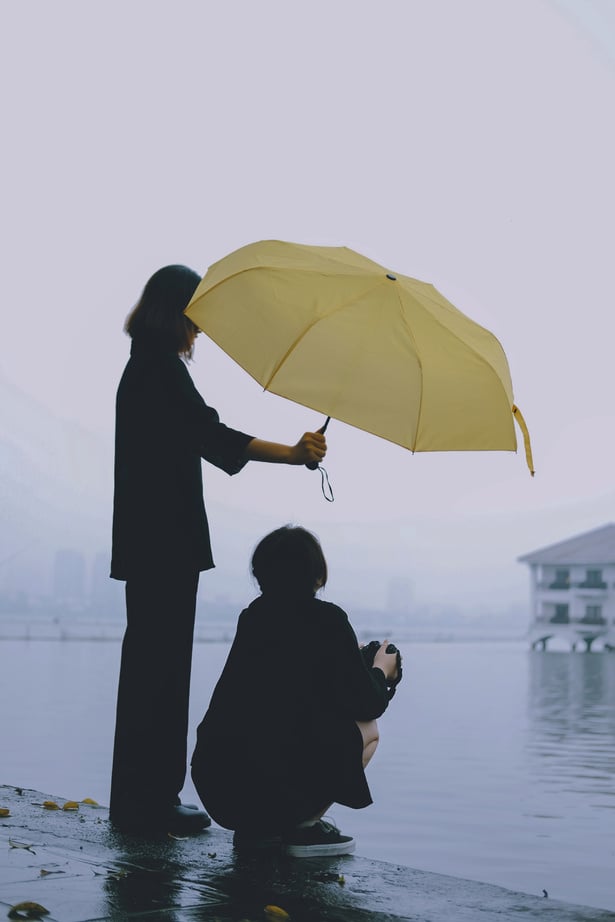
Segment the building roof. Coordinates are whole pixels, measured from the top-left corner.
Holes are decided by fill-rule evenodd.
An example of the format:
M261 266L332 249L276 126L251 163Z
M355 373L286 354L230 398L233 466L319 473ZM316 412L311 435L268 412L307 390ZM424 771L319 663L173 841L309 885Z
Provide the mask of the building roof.
M599 565L615 564L615 524L610 523L593 530L527 554L517 558L521 562L532 564L575 565Z

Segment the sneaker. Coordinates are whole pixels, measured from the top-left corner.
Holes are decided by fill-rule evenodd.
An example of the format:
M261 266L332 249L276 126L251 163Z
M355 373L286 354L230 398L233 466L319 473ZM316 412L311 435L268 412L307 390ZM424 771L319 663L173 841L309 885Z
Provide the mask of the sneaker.
M287 855L294 857L306 857L333 856L350 854L354 852L356 843L352 837L344 835L332 824L323 820L318 820L315 824L305 827L297 827L285 836L284 845L284 850Z

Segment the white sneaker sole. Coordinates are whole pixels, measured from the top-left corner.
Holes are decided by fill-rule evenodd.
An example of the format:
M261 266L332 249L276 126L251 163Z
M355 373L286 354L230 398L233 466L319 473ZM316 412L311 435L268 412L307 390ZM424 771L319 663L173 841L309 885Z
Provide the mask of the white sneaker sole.
M284 845L284 851L288 856L302 858L316 857L337 856L351 854L355 852L356 842L353 840L349 842L307 845Z

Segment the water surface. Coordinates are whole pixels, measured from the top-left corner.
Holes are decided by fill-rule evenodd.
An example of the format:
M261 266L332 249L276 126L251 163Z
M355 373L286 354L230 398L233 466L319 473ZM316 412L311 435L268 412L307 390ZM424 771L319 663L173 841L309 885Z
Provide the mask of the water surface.
M344 830L356 836L359 854L433 871L480 880L542 895L543 887L553 897L615 910L615 653L531 652L523 642L413 643L403 642L405 678L381 722L381 744L367 772L375 804L361 812L335 806L331 814ZM89 796L108 804L115 698L120 649L119 641L1 641L0 700L2 704L2 746L0 782L31 787L48 794L77 799ZM195 645L192 694L191 741L225 659L228 642ZM183 799L193 800L197 797L189 781Z

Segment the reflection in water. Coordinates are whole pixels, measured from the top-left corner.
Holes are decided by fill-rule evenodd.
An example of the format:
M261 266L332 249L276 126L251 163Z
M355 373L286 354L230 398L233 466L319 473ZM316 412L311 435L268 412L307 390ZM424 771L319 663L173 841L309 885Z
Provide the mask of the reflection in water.
M121 834L112 836L117 852L118 863L109 868L104 884L109 919L122 919L142 914L155 919L158 913L168 922L181 922L183 908L196 906L209 912L211 908L223 906L228 902L226 896L213 888L207 883L195 883L192 877L190 864L174 854L175 848L165 839L149 841L129 838L123 840Z
M348 906L354 906L354 898L336 883L348 859L313 859L307 863L294 861L272 853L244 856L235 853L229 841L217 844L215 853L207 854L207 837L194 839L176 842L132 839L117 835L113 841L119 859L108 871L103 884L107 905L105 918L121 920L142 915L151 919L164 918L165 922L181 922L185 919L224 922L248 919L262 919L264 906L271 905L284 907L294 922L313 922L316 918L337 922L346 919ZM369 889L369 905L379 909L379 895ZM332 881L331 885L323 889L322 882Z
M567 653L530 651L529 728L528 750L538 761L537 769L539 777L550 782L550 786L565 790L585 791L608 796L595 806L615 807L615 655L606 652L586 653Z
M208 886L226 895L228 901L227 910L231 916L222 916L218 908L216 918L239 920L263 919L263 907L270 905L282 907L294 922L312 922L319 919L326 919L330 922L340 922L347 919L350 910L353 916L357 908L354 895L344 891L336 882L340 874L352 859L346 858L312 859L308 862L292 860L279 855L266 854L247 856L230 852L228 859L217 871L210 869L205 876ZM358 903L364 908L367 896L371 912L385 907L380 905L377 890L365 886ZM206 911L193 917L210 921L211 917ZM324 880L329 886L321 887Z

